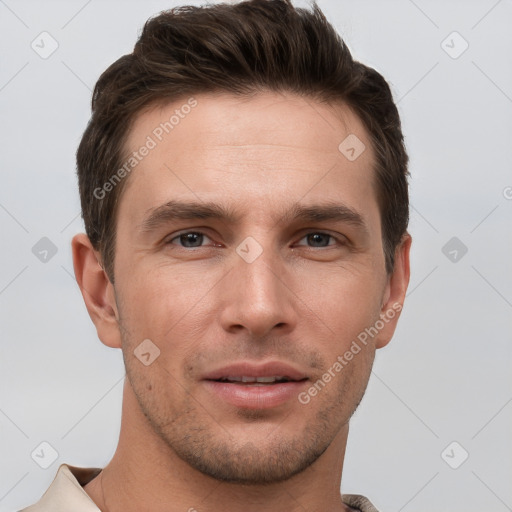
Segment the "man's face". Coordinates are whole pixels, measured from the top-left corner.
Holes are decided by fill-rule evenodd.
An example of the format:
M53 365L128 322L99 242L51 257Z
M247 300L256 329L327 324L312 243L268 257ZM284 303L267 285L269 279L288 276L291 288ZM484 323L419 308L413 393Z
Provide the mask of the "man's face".
M149 135L157 144L129 175L118 210L115 268L115 295L128 379L139 404L156 434L182 459L209 476L234 482L257 483L284 480L310 466L330 445L355 410L364 393L380 334L359 345L361 350L315 394L307 391L348 351L359 335L378 321L389 289L384 260L370 140L359 119L345 107L336 108L294 96L267 92L245 100L231 95L196 95L197 103L160 142L153 131L188 100L146 111L137 118L125 148L133 152L146 143ZM172 201L219 207L230 213L232 218L176 216L161 214L148 221L156 209ZM337 147L350 134L355 134L367 147L359 157L351 162ZM161 351L159 357L146 367L133 352L147 338ZM300 209L340 206L340 216L295 216ZM291 377L292 382L237 382L243 377Z

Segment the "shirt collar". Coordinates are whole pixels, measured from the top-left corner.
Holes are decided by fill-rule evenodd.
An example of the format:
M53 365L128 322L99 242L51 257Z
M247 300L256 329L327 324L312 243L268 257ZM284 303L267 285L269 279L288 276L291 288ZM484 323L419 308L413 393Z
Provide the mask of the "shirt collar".
M83 487L96 476L100 473L101 468L84 468L61 464L55 477L52 483L45 493L37 503L20 512L69 512L70 509L76 512L101 512L94 502L84 490Z

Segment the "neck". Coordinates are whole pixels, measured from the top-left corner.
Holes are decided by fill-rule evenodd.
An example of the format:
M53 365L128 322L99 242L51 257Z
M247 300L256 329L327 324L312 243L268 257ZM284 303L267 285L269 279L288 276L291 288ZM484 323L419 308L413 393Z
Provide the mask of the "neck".
M124 385L123 408L119 441L114 457L97 478L88 483L84 489L102 512L136 511L149 508L152 512L189 511L214 511L229 510L235 512L255 512L263 509L269 512L286 510L290 512L309 510L325 510L340 512L352 510L341 502L340 488L342 471L348 432L348 424L343 427L328 448L308 469L286 481L263 486L233 484L219 481L198 471L180 459L168 445L154 431L140 409L127 379Z

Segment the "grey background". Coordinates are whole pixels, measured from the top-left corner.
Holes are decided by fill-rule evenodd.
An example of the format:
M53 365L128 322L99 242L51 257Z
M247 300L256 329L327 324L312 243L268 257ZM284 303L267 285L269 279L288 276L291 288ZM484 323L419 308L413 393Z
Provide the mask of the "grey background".
M361 1L319 0L319 5L347 42L356 58L376 68L388 79L399 107L410 157L412 214L410 228L413 237L411 285L399 327L391 344L379 352L365 398L352 420L342 486L343 492L367 494L382 512L512 510L512 388L511 381L512 235L512 139L512 4L511 0L451 1L431 0ZM74 278L69 239L82 229L73 155L89 116L91 90L100 73L114 60L131 51L143 22L158 11L193 1L30 1L0 0L0 133L1 149L0 220L2 240L0 255L0 473L0 512L16 510L37 500L50 484L60 463L103 467L114 454L119 430L124 369L120 352L104 347L98 339ZM42 31L48 31L60 46L45 60L30 47ZM31 250L42 237L49 238L58 251L44 263ZM51 450L40 442L48 442L59 456L46 470L38 464L51 461ZM470 456L457 470L449 466L460 462L466 450ZM455 59L465 43L453 31L470 44L467 50ZM33 452L46 454L37 463Z

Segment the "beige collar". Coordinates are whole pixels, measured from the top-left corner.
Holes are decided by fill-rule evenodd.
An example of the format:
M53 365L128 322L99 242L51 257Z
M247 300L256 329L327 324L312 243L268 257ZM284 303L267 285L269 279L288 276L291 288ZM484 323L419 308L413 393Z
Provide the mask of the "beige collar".
M70 509L74 512L100 512L100 510L86 492L84 491L83 486L85 485L101 472L101 468L84 468L76 467L65 464L61 464L55 477L49 488L37 503L24 509L19 512L69 512Z

